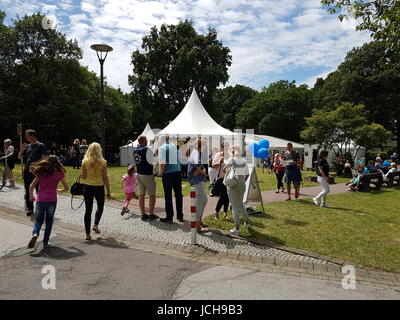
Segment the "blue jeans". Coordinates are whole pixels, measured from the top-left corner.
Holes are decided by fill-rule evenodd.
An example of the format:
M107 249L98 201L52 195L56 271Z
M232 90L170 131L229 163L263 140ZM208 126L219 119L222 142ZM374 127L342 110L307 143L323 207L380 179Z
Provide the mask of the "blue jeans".
M57 202L37 202L36 205L36 212L35 210L36 219L33 230L33 234L35 234L39 235L43 222L46 221L45 231L44 236L43 242L46 246L47 245L49 240L52 228L54 215L55 213Z

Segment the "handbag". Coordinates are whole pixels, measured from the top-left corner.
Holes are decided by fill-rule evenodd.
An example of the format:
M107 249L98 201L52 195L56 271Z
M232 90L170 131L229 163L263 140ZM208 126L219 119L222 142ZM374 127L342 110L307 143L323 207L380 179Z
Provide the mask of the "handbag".
M223 186L223 178L220 178L216 180L216 181L209 185L209 188L211 192L211 197L214 197L221 196L221 194Z
M228 170L223 179L223 184L228 187L231 188L237 184L238 178L234 165L232 165Z
M76 210L80 209L84 202L84 198L82 201L80 205L76 208L73 207L73 201L74 197L80 195L84 195L84 184L80 182L81 176L79 176L76 181L71 187L70 192L72 196L71 199L71 208L72 210Z
M213 181L209 186L209 190L211 191L211 197L221 196L223 184L223 178L217 178L219 179L214 179L214 183ZM217 177L219 177L221 168L221 164L218 171Z

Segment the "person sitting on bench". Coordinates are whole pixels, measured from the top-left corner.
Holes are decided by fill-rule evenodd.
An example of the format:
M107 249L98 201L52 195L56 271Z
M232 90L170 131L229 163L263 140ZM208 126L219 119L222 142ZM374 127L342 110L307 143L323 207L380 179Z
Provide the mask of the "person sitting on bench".
M365 174L368 174L369 172L368 168L363 166L364 165L359 164L358 168L358 172L357 176L354 177L348 186L349 188L345 191L353 191L353 192L357 190L358 186L362 176Z
M384 176L384 180L385 182L388 181L388 177L390 173L395 172L397 172L397 166L395 162L392 162L391 164L391 168L389 170Z

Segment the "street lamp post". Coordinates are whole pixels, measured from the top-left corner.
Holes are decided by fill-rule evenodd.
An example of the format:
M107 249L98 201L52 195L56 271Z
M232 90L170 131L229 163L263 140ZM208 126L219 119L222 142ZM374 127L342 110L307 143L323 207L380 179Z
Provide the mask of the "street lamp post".
M103 153L104 157L105 155L105 122L104 101L104 83L103 68L104 62L108 54L109 51L110 53L113 49L112 47L105 44L93 44L95 45L91 45L91 49L93 49L97 54L100 63L100 67L101 89L101 145Z

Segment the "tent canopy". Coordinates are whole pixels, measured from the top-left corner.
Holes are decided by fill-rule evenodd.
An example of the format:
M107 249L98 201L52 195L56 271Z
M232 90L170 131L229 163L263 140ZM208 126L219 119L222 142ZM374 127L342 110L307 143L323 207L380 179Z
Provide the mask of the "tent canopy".
M133 163L133 149L138 146L138 140L136 139L135 141L128 144L120 147L120 165L122 166L126 166L132 163ZM155 135L149 124L148 122L143 132L140 134L146 136L148 140L148 144L149 146L154 139L155 139Z
M283 139L270 136L253 134L255 135L246 135L245 141L247 145L253 142L257 142L263 139L265 139L269 141L269 148L287 148L287 144L290 142L292 143L294 148L297 149L304 149L304 145Z
M155 135L152 129L149 124L150 123L147 123L145 128L141 134L139 136L143 135L147 137L148 143L149 145L152 139L153 140L155 139ZM135 140L135 141L126 145L121 147L121 148L128 147L137 147L138 145L138 139Z
M159 132L157 136L161 135L178 136L176 135L189 136L232 136L236 133L222 127L214 121L204 108L195 90L193 90L190 98L186 105L177 117L165 128Z

